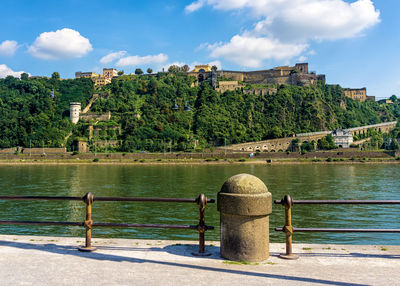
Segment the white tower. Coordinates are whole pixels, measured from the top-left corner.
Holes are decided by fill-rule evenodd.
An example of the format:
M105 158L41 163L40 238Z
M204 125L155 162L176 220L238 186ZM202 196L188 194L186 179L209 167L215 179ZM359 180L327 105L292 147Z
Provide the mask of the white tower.
M71 122L75 124L79 121L79 117L81 109L81 103L77 102L70 102L70 116Z

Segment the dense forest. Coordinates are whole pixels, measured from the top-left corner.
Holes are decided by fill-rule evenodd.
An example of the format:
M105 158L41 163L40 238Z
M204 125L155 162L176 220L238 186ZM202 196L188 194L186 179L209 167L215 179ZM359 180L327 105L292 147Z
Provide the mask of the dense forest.
M88 141L90 147L97 140L117 140L121 142L115 150L124 152L173 150L186 151L221 145L283 137L298 133L353 127L400 119L400 104L398 100L393 104L382 104L372 101L360 102L345 97L341 86L319 83L312 86L294 86L284 85L274 86L278 92L268 95L244 94L242 90L230 91L220 94L212 88L208 81L195 85L195 79L180 72L173 73L158 73L157 75L121 76L99 90L94 90L90 79L61 80L57 78L48 79L14 78L10 76L0 80L0 148L19 146L42 146L53 147L66 146L70 148L77 138ZM82 108L87 104L93 93L107 95L95 100L90 112L111 112L112 118L110 122L80 122L76 125L71 124L69 118L69 102L74 101L82 102ZM97 126L103 131L89 138L88 126Z

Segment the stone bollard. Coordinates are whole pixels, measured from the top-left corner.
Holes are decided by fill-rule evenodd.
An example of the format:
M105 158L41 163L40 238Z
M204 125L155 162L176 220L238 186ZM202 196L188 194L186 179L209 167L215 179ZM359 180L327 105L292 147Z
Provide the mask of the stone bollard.
M269 258L269 216L272 212L272 197L264 183L256 177L248 174L238 174L228 179L223 185L218 195L218 199L217 206L220 213L220 226L221 230L220 241L221 256L227 259L235 261L257 262L265 260Z

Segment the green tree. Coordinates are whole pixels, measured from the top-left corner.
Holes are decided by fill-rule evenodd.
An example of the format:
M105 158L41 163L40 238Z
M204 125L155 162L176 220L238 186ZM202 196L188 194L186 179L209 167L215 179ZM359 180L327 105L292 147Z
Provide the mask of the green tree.
M168 72L177 73L175 72L180 72L181 70L181 68L179 66L175 65L171 65L170 67L169 65Z
M219 68L215 65L214 64L211 68L212 71L217 71L218 69Z
M28 80L29 76L27 73L22 73L20 77L22 81L23 80Z
M142 69L138 68L135 69L135 74L138 75L144 74L143 73Z
M118 74L119 76L124 75L124 70L120 70L119 72L118 70Z
M190 68L187 64L186 64L182 66L180 70L183 72L189 72Z
M149 69L148 67L147 72L149 74L153 73L153 71L150 67Z
M56 80L60 79L60 74L57 72L53 72L51 78Z

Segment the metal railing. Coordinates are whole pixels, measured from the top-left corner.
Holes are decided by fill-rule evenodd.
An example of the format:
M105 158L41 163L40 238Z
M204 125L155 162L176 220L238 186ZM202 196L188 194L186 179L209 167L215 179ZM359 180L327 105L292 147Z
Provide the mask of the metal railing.
M96 248L91 245L91 231L93 227L102 227L151 228L191 229L197 230L199 233L199 247L198 252L191 253L196 256L206 256L210 254L205 251L205 231L214 229L214 226L206 226L204 214L207 203L215 203L215 199L207 199L204 194L200 194L196 199L184 198L128 197L96 197L90 192L82 197L56 196L0 196L0 200L40 200L63 201L83 201L86 205L86 220L82 222L41 221L8 221L0 220L0 225L24 225L26 224L39 225L74 226L83 226L86 230L86 235L85 246L77 248L81 251L94 251ZM133 202L147 202L190 203L195 203L199 205L199 221L197 225L178 225L156 224L119 223L115 223L93 222L92 217L92 205L94 201Z
M297 254L293 254L292 249L292 236L294 232L318 232L351 233L400 233L400 229L362 229L340 228L295 228L292 226L291 215L291 209L294 204L305 204L309 205L322 204L366 204L370 205L374 204L378 205L387 205L400 204L400 200L293 200L290 195L285 195L282 200L275 200L274 203L283 205L285 208L285 226L281 228L275 228L275 231L281 231L285 233L286 237L286 253L279 256L279 257L287 259L296 259L299 257Z

